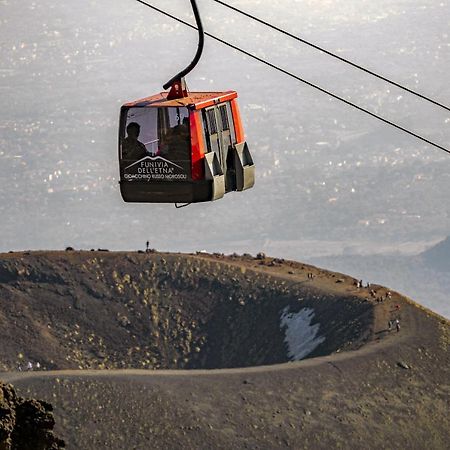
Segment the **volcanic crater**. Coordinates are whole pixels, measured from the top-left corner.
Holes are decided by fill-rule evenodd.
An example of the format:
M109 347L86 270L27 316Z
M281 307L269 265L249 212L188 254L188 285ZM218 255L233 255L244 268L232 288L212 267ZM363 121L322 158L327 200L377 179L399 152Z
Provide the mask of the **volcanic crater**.
M397 293L379 285L361 287L354 278L304 264L260 255L183 254L148 252L69 251L63 252L15 252L0 256L0 379L15 386L19 396L43 399L42 405L54 405L55 433L71 448L96 449L258 449L293 448L318 449L341 448L448 449L449 436L450 322ZM399 319L399 331L391 324ZM31 432L41 433L36 425ZM25 370L31 362L34 370Z
M358 348L369 339L373 312L370 303L351 293L339 293L314 287L309 277L300 282L292 277L296 272L308 270L311 275L315 269L293 263L284 280L257 269L284 264L281 260L259 256L231 257L226 265L222 262L223 256L163 254L153 253L55 252L56 253L9 254L0 262L0 296L3 300L0 316L3 370L14 370L27 361L36 362L46 369L89 369L122 368L171 369L211 369L268 365ZM342 282L341 276L330 274L330 282Z

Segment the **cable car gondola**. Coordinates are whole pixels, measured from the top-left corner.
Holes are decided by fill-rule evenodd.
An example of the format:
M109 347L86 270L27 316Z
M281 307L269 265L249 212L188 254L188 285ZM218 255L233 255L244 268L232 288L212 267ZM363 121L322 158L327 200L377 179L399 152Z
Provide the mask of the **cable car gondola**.
M195 0L191 1L199 32L199 43L195 57L188 67L179 73L163 86L169 91L124 104L121 108L119 134L120 189L123 200L127 202L165 203L185 204L217 200L223 197L226 192L247 190L254 185L255 167L244 134L235 91L217 92L189 92L184 77L195 67L202 53L204 41L204 32Z

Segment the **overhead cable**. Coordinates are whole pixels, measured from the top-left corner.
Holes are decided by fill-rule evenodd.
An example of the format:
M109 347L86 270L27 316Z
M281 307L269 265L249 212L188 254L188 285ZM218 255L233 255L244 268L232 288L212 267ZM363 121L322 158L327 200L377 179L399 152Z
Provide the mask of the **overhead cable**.
M253 15L228 4L220 0L211 0L217 3L259 23L264 25L295 40L322 52L342 62L382 80L407 92L429 102L450 112L450 107L443 104L425 95L411 89L386 77L375 72L336 54L303 38L297 36L268 22Z
M450 154L450 150L412 131L362 107L321 87L298 76L272 63L218 37L205 31L205 35L241 53L266 65L321 92L350 106L362 112L410 135L449 154ZM195 30L198 30L195 26L186 21L175 16L153 5L142 0L135 0L138 2L180 23Z

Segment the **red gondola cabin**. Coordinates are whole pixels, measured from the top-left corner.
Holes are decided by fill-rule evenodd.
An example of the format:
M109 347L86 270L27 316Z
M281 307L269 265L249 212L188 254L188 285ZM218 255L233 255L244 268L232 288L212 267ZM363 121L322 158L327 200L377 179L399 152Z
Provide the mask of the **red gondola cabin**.
M188 203L211 201L223 197L225 193L232 191L241 191L252 187L254 183L254 164L245 139L237 102L237 94L234 90L225 92L187 92L187 96L172 98L168 91L123 105L121 109L119 137L120 187L123 199L127 202Z

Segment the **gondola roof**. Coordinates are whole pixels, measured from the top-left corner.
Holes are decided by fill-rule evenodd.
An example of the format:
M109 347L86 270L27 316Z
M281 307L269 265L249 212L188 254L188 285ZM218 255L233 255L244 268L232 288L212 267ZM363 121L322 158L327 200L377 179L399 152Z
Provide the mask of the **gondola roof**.
M194 109L199 109L203 108L231 100L237 97L236 91L227 91L223 92L190 92L188 97L170 100L167 99L168 92L162 92L148 97L124 104L123 107L178 107L182 106L186 107L190 107Z

